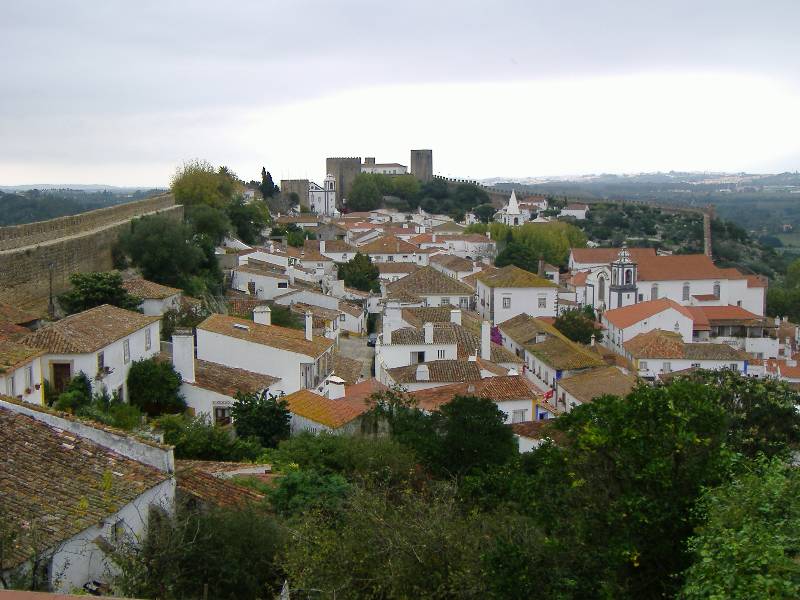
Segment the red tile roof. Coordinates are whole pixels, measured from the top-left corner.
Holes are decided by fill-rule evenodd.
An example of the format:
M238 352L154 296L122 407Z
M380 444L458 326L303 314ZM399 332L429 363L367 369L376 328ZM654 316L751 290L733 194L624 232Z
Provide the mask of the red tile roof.
M608 264L614 261L618 256L620 248L572 248L571 252L575 262L589 264ZM639 262L643 258L656 256L656 251L652 248L628 248L629 253L634 261Z
M411 392L410 395L417 401L419 408L426 410L438 410L440 406L451 401L455 395L471 395L490 399L496 401L528 399L532 401L537 400L541 395L534 390L526 378L518 375L490 377L479 381L453 384Z
M611 324L618 328L623 329L631 326L639 322L669 309L674 309L690 320L693 320L693 315L687 308L672 300L667 298L660 298L660 299L642 302L624 307L607 310L603 315Z

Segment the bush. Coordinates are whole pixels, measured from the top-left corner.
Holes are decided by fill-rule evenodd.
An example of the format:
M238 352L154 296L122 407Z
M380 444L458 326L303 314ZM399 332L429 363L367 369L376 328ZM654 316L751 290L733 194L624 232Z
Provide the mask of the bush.
M64 390L58 397L54 404L54 409L75 414L82 408L90 404L92 400L92 393L91 382L85 373L81 372L67 383Z
M341 505L349 490L349 486L345 478L337 474L322 474L313 470L295 470L283 474L277 481L276 487L269 492L269 499L275 511L284 516L289 516L319 508L324 508L335 510Z
M163 430L165 443L175 446L175 457L182 459L213 460L222 461L253 461L264 452L257 440L251 438L247 439L235 438L231 430L210 423L209 419L205 416L191 418L180 415L168 415L161 417L158 421L158 426Z
M181 383L181 377L170 363L151 358L133 362L131 366L127 378L129 398L130 403L138 407L150 416L156 416L166 413L172 414L182 412L186 407L185 400L180 393Z
M141 301L129 294L122 286L123 281L120 273L110 272L96 272L92 273L75 273L70 276L71 290L59 296L59 303L67 314L72 314L105 304L108 304L132 311L138 310Z
M261 445L268 447L275 447L280 441L289 437L291 417L286 400L265 392L246 394L236 393L236 401L232 408L232 415L237 436L244 438L252 437L258 439Z

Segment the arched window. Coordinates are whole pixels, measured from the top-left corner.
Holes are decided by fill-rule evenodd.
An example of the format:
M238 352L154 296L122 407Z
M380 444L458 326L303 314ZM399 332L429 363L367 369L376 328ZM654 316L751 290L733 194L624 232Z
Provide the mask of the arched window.
M519 225L519 219L516 217L515 216L513 224L515 225Z
M605 278L601 276L598 281L598 299L601 301L605 301L605 289L606 285Z
M651 300L654 300L658 299L658 295L659 291L658 288L658 284L653 284L651 288Z
M632 276L633 272L631 269L627 269L626 271L625 269L625 284L631 284L632 282Z
M713 288L713 294L715 298L719 299L720 297L720 284L718 281L714 283Z
M688 282L684 282L683 287L682 298L684 301L688 301L690 297L690 285Z

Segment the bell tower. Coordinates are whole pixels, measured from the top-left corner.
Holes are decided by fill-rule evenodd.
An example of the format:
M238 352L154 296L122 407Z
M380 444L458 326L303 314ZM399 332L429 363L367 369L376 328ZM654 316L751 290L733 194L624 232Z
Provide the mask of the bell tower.
M630 305L636 303L637 299L637 277L638 273L637 264L634 262L626 245L624 243L616 258L611 264L611 284L609 287L609 299L608 308L617 308Z

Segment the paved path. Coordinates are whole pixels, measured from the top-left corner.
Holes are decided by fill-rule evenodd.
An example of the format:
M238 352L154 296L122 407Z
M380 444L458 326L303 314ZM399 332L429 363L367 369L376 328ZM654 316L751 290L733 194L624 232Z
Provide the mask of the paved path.
M367 346L367 337L340 337L339 344L339 352L344 356L362 362L362 373L363 377L368 378L372 377L371 370L374 360L375 348Z

